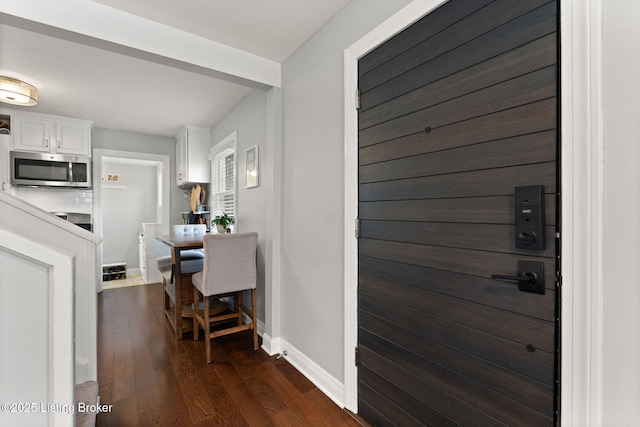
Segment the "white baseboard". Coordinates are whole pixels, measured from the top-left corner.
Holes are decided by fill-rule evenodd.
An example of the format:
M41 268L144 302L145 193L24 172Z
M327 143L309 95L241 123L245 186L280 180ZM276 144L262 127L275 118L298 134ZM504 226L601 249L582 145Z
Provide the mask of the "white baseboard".
M126 272L127 273L127 277L129 277L133 275L140 275L142 274L140 268L128 268Z
M336 379L303 353L286 341L281 338L272 338L263 333L263 344L262 348L271 356L278 354L283 355L287 360L293 366L307 378L336 404L340 407L344 409L344 384Z
M262 348L269 356L273 356L281 354L282 349L281 340L278 338L272 338L266 334L262 335L263 340L262 344Z
M275 355L280 354L281 350L280 341L278 338L274 339L269 336L269 335L265 333L265 329L264 322L258 319L258 333L262 338L262 344L261 348L270 356L274 356Z
M307 356L285 340L280 337L273 338L265 333L264 323L258 320L258 332L262 339L262 349L270 356L281 355L335 403L341 408L345 407L345 399L344 384L339 381L323 369Z

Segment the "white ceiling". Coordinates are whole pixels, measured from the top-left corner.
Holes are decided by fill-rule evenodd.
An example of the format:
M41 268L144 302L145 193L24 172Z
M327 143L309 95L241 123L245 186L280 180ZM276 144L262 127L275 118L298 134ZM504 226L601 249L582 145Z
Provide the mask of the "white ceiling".
M24 79L38 87L40 92L38 105L34 107L17 107L0 103L3 107L92 120L98 127L174 137L182 125L212 126L251 90L245 79L227 75L220 79L213 77L216 73L198 64L188 67L180 57L177 66L164 65L159 61L134 53L122 54L116 49L102 50L94 34L85 33L88 37L75 37L77 30L73 33L56 31L54 20L47 22L35 11L27 11L17 18L10 8L2 8L13 1L20 7L23 0L1 0L0 7L0 74ZM92 7L94 3L118 9L119 16L141 18L163 24L154 26L173 38L176 29L261 57L266 62L281 63L350 0L236 0L229 2L214 0L136 0L44 0L48 3L83 2Z

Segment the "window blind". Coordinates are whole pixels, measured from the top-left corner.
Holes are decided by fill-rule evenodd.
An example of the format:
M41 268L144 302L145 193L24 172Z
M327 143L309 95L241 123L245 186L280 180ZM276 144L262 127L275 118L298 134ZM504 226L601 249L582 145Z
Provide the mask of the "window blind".
M221 152L214 157L212 161L213 162L212 169L213 173L212 180L212 215L219 215L223 213L235 217L236 212L235 203L235 151L231 148Z

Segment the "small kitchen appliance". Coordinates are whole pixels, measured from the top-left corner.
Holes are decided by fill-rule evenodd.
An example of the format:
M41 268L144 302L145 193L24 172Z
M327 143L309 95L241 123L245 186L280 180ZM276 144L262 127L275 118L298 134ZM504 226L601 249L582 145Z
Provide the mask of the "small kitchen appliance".
M58 187L91 188L91 162L89 157L60 154L29 152L11 151L10 155L11 165L11 176L10 181L12 185L19 186Z

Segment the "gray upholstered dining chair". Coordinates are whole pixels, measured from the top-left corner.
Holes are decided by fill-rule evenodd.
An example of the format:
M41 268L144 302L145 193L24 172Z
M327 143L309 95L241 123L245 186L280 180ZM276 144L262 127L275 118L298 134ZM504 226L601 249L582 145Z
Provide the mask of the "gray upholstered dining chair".
M191 277L193 273L203 270L204 253L203 249L187 249L181 250L178 256L174 247L155 238L154 243L157 254L157 265L160 272L164 291L164 310L172 321L175 330L175 325L182 317L185 305L189 306L193 300L192 282ZM172 237L183 237L189 240L201 240L206 233L206 225L202 224L180 224L172 226ZM176 281L176 264L180 258L180 280ZM182 308L176 307L176 303L179 298Z
M214 234L204 236L204 248L205 258L202 272L193 273L192 280L194 291L194 316L193 320L194 340L198 340L200 326L204 332L207 363L211 363L211 339L221 336L251 329L253 333L254 350L258 349L256 309L256 281L257 277L256 256L258 234L254 232L233 234ZM233 295L233 308L220 308L219 298ZM243 294L244 290L251 290L251 308L246 307L243 300ZM252 322L245 324L243 317L246 312ZM200 308L200 295L202 294L204 302Z
M201 259L204 258L204 253L202 249L191 249L189 250L183 250L180 257L183 262L181 266L183 273L191 273L202 270L202 263ZM180 236L187 237L194 240L202 239L207 231L205 224L177 224L172 227L174 236Z

